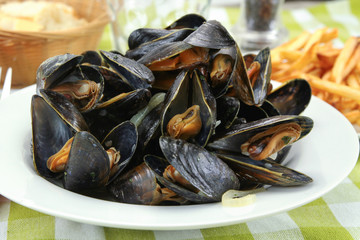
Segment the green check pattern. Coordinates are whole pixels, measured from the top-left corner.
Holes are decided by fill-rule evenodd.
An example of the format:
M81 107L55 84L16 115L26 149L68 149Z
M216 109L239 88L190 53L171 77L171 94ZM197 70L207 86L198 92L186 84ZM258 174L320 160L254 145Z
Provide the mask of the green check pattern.
M290 211L239 224L222 227L181 231L146 231L110 228L79 223L48 215L26 208L0 196L0 239L108 239L131 239L182 240L186 239L193 240L204 239L208 240L259 239L360 239L360 161L346 179L331 191L315 201ZM284 24L289 31L289 38L296 36L306 29L312 31L324 26L335 27L339 29L339 38L343 43L350 35L360 35L360 0L347 0L345 1L330 1L308 9L298 9L290 11L284 11L282 15ZM211 7L208 19L216 19L220 21L229 29L236 25L240 10L235 7ZM112 50L110 29L106 27L99 49Z

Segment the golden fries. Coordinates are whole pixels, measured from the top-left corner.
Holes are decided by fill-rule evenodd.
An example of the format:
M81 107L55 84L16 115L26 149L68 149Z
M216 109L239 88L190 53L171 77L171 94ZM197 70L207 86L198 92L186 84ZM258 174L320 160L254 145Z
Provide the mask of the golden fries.
M338 29L322 28L313 33L306 32L276 48L271 51L272 65L272 79L278 81L282 82L297 78L303 78L309 81L314 94L338 109L353 124L360 124L360 37L350 37L345 43L343 48L335 48L332 41L338 37Z

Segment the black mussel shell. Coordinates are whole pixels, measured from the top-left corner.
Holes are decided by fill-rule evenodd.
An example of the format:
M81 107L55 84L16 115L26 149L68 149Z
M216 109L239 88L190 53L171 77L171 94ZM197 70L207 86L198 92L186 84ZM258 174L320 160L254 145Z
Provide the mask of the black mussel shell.
M260 70L258 75L254 83L251 83L247 73L247 68L243 57L237 45L236 44L237 52L237 58L236 60L234 74L232 78L235 93L238 98L245 103L249 105L254 105L261 106L265 99L268 92L270 86L271 66L271 61L270 52L269 48L263 48L253 60L260 63Z
M93 189L105 186L108 181L110 173L110 166L108 154L97 139L93 135L86 131L82 131L75 134L65 169L63 183L64 181L64 188L76 192L81 192L89 189Z
M269 117L274 116L280 115L280 113L278 109L269 101L265 99L265 100L261 106L261 109L264 110ZM292 114L282 114L285 115L294 115Z
M179 29L188 28L195 29L202 25L206 20L204 17L198 14L193 14L193 13L191 14L187 14L178 19L165 28L166 29L168 30L173 29Z
M153 49L139 59L138 62L143 64L153 71L168 71L187 68L193 67L200 64L204 64L208 62L209 58L208 49L202 48L197 48L183 41L178 41L174 42L165 43ZM192 51L195 58L188 58L184 62L180 55L188 51ZM178 62L174 60L179 59Z
M193 29L178 29L180 30L167 31L167 34L158 38L152 40L147 42L145 42L133 49L128 50L125 55L127 57L136 60L138 60L148 53L159 47L161 47L165 44L168 44L172 42L182 41L184 39L191 33L193 32Z
M158 184L154 173L144 162L136 167L129 171L117 177L113 182L109 184L107 188L111 194L115 197L117 201L125 203L138 204L151 205L155 205L161 202L161 198L157 197L159 185Z
M36 170L40 176L47 178L53 178L58 176L61 174L51 172L47 167L47 162L48 158L58 152L64 145L73 135L71 128L64 121L57 113L42 97L38 95L33 95L31 103L32 131L32 139L33 163Z
M246 178L251 181L258 183L269 185L280 186L292 186L303 185L312 182L312 178L302 173L298 172L294 170L281 165L270 159L257 160L253 160L246 156L240 155L235 155L217 154L217 156L224 160L234 172L242 178Z
M41 64L37 70L36 76L37 84L37 91L43 88L48 89L46 88L51 88L56 85L68 74L75 69L76 66L80 63L84 56L69 54L68 52L67 54L59 55L49 58L43 62Z
M206 196L213 201L220 201L223 193L230 189L239 189L240 185L236 176L232 170L221 160L214 155L203 148L180 139L175 139L168 137L160 137L159 141L160 143L161 149L166 158L173 167L189 182Z
M217 120L221 122L220 123L216 128L216 132L219 129L228 129L234 122L242 106L237 98L227 96L223 96L217 99L216 100Z
M81 60L80 64L84 64L84 63L95 66L101 66L105 64L99 52L97 51L91 50L89 50L82 53L81 54L83 57L82 62Z
M177 194L178 195L194 203L202 203L213 202L214 200L205 195L204 196L201 192L197 193L187 189L182 186L172 182L167 179L163 177L164 169L165 171L166 167L170 165L169 162L165 159L155 155L148 155L144 156L144 161L150 168L155 174L158 181L167 188L171 190Z
M308 105L310 101L312 93L311 88L308 82L304 79L295 79L287 82L275 89L267 96L267 100L273 104L279 111L283 115L298 115L304 111Z
M101 140L105 137L108 132L117 125L126 120L128 120L136 113L141 109L147 105L151 97L151 92L147 89L138 89L128 93L121 94L107 101L97 105L97 108L89 112L83 114L89 126L91 133Z
M43 98L58 114L73 130L73 132L84 131L88 131L89 129L85 120L81 113L78 110L66 97L61 94L48 89L41 89L40 94Z
M162 134L167 135L166 127L171 118L177 114L185 112L190 107L194 105L199 105L200 109L200 114L202 123L202 127L199 134L195 138L195 140L199 145L204 146L212 135L215 128L216 120L216 102L203 75L195 70L192 73L192 77L190 71L184 71L179 74L171 88L168 92L165 99L161 125Z
M207 148L212 149L217 151L221 151L237 153L241 153L241 145L247 141L253 136L257 134L265 131L270 128L282 124L295 122L301 126L301 134L298 140L307 135L312 129L314 123L312 119L304 116L282 115L279 116L267 117L268 118L232 126L228 131L221 136L218 136L207 145Z
M116 72L110 68L100 66L99 65L98 70L100 72L104 79L104 85L103 98L100 100L103 102L107 101L121 93L130 92L136 89L125 80Z
M188 37L183 41L194 46L213 49L220 49L230 47L236 44L234 40L224 26L219 22L215 20L209 20L196 29L193 33L188 36Z
M128 45L130 50L136 48L145 43L151 42L155 40L163 37L169 34L169 30L164 29L146 28L139 28L131 32L131 33L128 38Z
M252 105L248 105L243 102L239 101L241 102L241 109L238 114L238 118L244 119L246 123L247 122L250 122L267 118L268 116L268 115L265 110L258 106Z
M117 126L111 130L101 143L105 149L110 149L108 148L113 147L120 152L120 161L114 165L111 169L111 174L110 178L108 182L109 183L115 179L122 171L127 165L130 161L136 149L138 140L138 133L136 128L134 124L129 121L125 121Z
M165 93L157 93L150 99L149 104L130 119L130 121L134 123L137 128L139 137L137 148L133 159L130 164L133 167L137 166L143 161L143 157L148 150L147 147L150 141L160 136L161 134L160 127L162 108L163 110L163 104ZM151 145L151 151L156 151Z
M128 83L136 89L143 88L149 88L154 81L154 76L150 69L138 62L132 59L125 57L120 54L116 54L111 52L103 51L99 51L107 63L121 76L128 81Z

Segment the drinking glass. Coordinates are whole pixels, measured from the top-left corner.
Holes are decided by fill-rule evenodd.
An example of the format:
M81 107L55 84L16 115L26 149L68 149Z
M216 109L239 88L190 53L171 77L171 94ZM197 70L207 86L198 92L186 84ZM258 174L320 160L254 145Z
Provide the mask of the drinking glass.
M256 51L266 47L273 48L285 41L288 35L288 32L281 22L281 11L285 0L241 0L241 6L240 17L238 22L235 26L233 30L235 37L240 43L240 48L244 50Z

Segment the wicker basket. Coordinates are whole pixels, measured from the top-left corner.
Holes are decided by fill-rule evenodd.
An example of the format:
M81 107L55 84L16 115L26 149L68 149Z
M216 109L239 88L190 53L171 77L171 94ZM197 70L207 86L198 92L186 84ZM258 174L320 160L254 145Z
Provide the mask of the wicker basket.
M13 71L13 76L12 87L18 88L30 85L36 82L36 73L37 69L42 62L48 58L57 55L66 53L79 54L87 50L96 50L101 38L104 28L110 22L106 9L106 0L56 0L59 2L63 2L73 7L79 17L86 19L89 23L82 27L66 30L54 32L32 32L8 31L0 30L0 64L3 74L8 67L12 67ZM0 0L0 4L4 2L4 0Z

